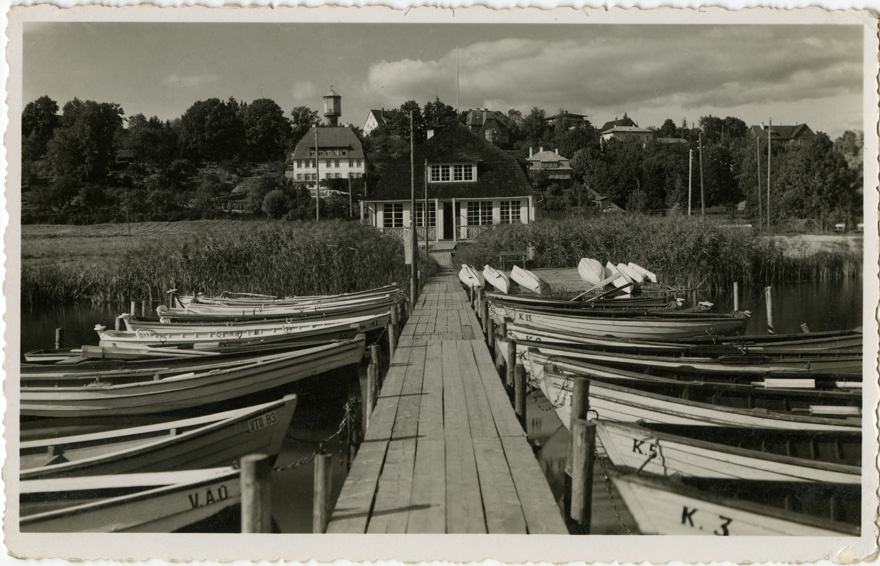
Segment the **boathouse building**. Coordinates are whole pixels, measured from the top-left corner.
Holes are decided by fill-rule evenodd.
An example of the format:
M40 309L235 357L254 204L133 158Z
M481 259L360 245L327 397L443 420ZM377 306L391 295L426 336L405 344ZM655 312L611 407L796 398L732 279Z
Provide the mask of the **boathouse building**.
M389 164L373 193L361 203L361 220L382 231L406 237L414 217L420 239L424 239L427 229L427 240L456 242L474 239L476 235L497 225L518 223L527 224L535 220L534 195L526 174L516 158L469 130L467 126L454 123L438 131L413 150L416 201L415 214L411 209L411 180L410 155L403 155Z

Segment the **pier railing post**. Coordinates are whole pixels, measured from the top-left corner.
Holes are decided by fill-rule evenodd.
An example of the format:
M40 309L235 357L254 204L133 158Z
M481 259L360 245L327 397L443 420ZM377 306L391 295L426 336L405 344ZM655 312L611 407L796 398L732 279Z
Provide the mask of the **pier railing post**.
M64 328L55 328L55 349L59 350L64 347Z
M571 431L573 448L572 461L571 465L572 477L571 518L579 524L584 534L589 534L591 525L592 491L596 423L585 419L575 419L573 427Z
M527 376L525 368L522 364L515 364L515 412L525 430L526 427L526 394Z
M271 520L271 496L269 456L262 454L251 454L243 457L240 462L241 468L240 476L241 486L241 523L242 533L269 533Z
M324 453L322 449L320 454L316 454L314 462L314 488L313 511L313 533L318 533L322 534L326 531L329 520L330 512L330 498L332 487L332 455Z
M773 316L772 291L772 286L768 286L764 288L765 292L766 309L767 317L767 330L768 334L775 334L775 328Z
M733 282L733 311L735 312L739 311L739 293L738 282Z

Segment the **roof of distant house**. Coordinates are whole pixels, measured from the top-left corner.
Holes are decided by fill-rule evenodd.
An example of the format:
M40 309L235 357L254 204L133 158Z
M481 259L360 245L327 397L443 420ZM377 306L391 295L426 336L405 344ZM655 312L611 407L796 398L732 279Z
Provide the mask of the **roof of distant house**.
M494 120L499 123L502 127L508 127L509 120L507 116L500 112L484 109L471 109L468 113L465 120L468 126L474 128L482 127L484 124Z
M570 160L553 151L547 150L540 151L527 158L529 162L556 162L564 164L559 169L570 168Z
M391 111L383 109L372 109L368 111L374 118L376 122L380 125L384 124L391 119Z
M574 113L569 112L564 110L559 113L545 118L546 121L549 121L561 118L580 119L582 120L588 118L588 115L585 115Z
M429 164L451 164L478 163L477 182L454 182L428 183L428 198L516 197L531 195L533 191L526 175L515 157L471 132L467 127L456 122L441 129L432 137L414 149L415 177L419 194L423 194L425 174L425 160ZM388 164L376 189L370 196L370 200L401 200L410 198L411 190L410 156L406 154Z
M803 137L811 137L816 134L806 124L788 125L774 125L766 126L762 125L753 125L750 129L754 135L762 135L766 137L767 127L771 132L771 140L788 141L797 139Z
M364 154L362 144L349 126L339 126L337 127L324 127L318 128L318 143L321 149L345 149L349 151L345 158L363 158ZM308 153L314 149L316 128L312 127L298 142L292 155L292 159L307 159L313 156Z
M637 124L630 118L625 114L623 118L619 119L615 118L615 120L607 122L603 125L600 131L605 132L605 131L618 126L629 127L637 127Z

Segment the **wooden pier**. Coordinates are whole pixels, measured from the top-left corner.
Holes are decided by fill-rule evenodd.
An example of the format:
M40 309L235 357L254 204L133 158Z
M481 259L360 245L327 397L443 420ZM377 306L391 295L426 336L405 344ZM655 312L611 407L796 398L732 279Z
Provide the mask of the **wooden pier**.
M327 533L427 533L568 534L566 526L545 478L510 403L482 336L480 325L455 275L441 275L428 281L402 332L363 441L332 514Z

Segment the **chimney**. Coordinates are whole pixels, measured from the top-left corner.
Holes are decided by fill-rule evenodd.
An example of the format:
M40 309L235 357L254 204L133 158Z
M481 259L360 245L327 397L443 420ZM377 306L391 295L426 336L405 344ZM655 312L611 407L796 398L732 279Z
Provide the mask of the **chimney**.
M543 152L544 151L543 146L540 146L540 152Z
M555 148L554 153L556 153L558 156L558 148Z

